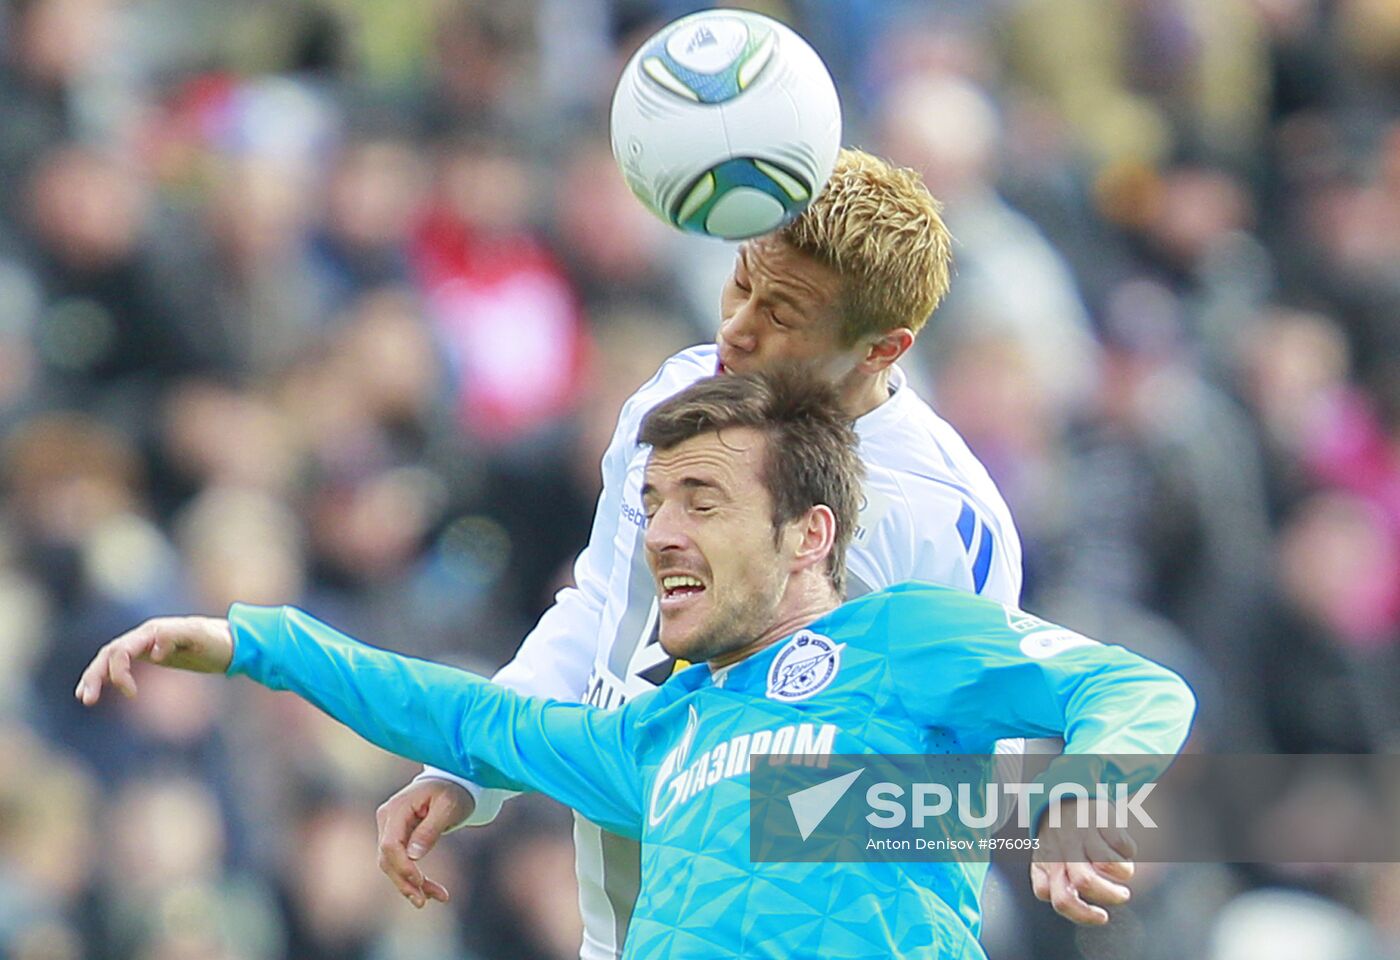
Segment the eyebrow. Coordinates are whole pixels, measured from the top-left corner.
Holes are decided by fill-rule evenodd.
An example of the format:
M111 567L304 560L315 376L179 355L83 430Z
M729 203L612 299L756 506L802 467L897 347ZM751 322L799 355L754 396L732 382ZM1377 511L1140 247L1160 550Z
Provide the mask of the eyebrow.
M776 301L800 314L803 308L792 296L781 289L769 291L767 295L769 299ZM747 245L741 245L738 252L738 258L746 272L751 270L748 262Z
M690 489L710 489L721 493L725 492L723 487L717 482L694 477L687 477L681 480L681 486Z
M712 490L727 495L725 488L716 482L695 477L685 477L680 482L681 486L688 489L703 489ZM641 487L640 496L645 498L656 493L656 486L646 481Z

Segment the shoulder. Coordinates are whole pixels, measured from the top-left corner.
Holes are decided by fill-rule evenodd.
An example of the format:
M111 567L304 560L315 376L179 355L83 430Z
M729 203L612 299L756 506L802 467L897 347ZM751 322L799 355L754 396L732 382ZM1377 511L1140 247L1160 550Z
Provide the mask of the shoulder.
M909 386L901 381L890 400L856 421L863 455L869 464L902 474L962 487L994 487L985 469L955 428L940 416Z
M624 404L619 419L619 430L629 431L633 441L643 418L655 407L697 381L716 373L717 356L714 344L702 344L681 351L667 359L650 379L635 391Z
M957 431L902 381L891 400L858 421L862 456L867 465L867 487L872 497L884 494L903 507L895 512L901 520L913 523L917 540L942 540L957 528L965 543L973 531L968 526L988 525L1000 540L1019 543L1009 509L993 479Z
M1009 627L1014 611L1001 603L947 586L911 579L871 593L843 604L820 622L830 634L871 635L889 642L918 641L999 631Z
M716 373L716 347L712 344L704 344L685 349L668 358L651 378L639 387L624 403L619 414L613 440L613 450L629 449L636 446L637 435L643 419L655 407L695 382Z
M915 540L925 539L929 534L952 535L966 504L979 502L980 498L955 478L937 473L915 472L873 460L866 464L861 515L861 524L874 529L884 524L910 530Z
M905 579L921 579L968 589L967 582L946 579L948 570L966 568L975 572L971 589L980 594L993 564L1012 564L1019 582L1019 536L1009 510L990 480L984 486L944 475L908 472L872 464L867 469L862 510L852 549L883 550L899 544L909 555L899 554L906 566L894 568L891 583Z
M869 596L896 609L928 611L944 611L969 610L985 615L992 611L1003 612L1003 605L952 587L919 580L909 580L889 586Z

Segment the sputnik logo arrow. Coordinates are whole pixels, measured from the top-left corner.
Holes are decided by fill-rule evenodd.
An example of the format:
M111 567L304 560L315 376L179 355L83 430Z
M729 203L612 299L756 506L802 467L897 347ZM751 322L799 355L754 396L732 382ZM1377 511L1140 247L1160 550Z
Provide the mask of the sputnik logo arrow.
M865 769L857 770L801 790L790 795L788 799L801 836L805 842Z

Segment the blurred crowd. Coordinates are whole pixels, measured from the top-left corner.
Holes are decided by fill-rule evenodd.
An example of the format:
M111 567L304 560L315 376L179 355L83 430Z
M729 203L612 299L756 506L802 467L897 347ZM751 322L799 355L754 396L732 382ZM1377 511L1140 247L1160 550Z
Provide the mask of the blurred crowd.
M79 671L101 642L158 612L223 613L230 601L298 604L372 643L489 672L504 661L561 584L588 534L601 454L622 400L676 348L712 338L732 247L670 232L629 196L607 148L607 102L621 63L663 21L700 5L669 0L7 0L0 9L0 958L19 960L525 960L570 957L578 938L568 814L543 799L513 802L496 827L454 835L428 862L454 899L416 913L377 872L373 808L415 773L285 696L195 675L140 673L141 697L85 712L71 698ZM1027 608L1162 660L1194 681L1203 704L1194 746L1224 752L1394 752L1400 735L1400 7L1391 0L775 0L748 5L789 21L824 54L844 98L847 140L922 172L957 238L954 291L917 343L908 373L986 463L1012 506L1025 542ZM1400 871L1394 866L1142 866L1131 905L1105 930L1078 930L1032 900L1023 873L995 870L986 897L992 959L1370 960L1400 955ZM1339 782L1337 811L1368 798Z

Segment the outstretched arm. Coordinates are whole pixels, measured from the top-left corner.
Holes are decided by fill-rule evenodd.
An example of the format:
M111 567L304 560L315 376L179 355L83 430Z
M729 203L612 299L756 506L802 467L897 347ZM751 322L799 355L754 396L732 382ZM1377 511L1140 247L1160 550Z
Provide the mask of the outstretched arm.
M130 666L136 659L189 670L243 674L269 688L293 691L375 744L401 755L455 771L487 786L544 792L615 832L636 837L640 826L641 790L623 714L521 696L467 672L398 655L364 645L294 608L263 608L234 605L228 621L205 618L160 618L146 623L105 646L84 673L76 694L85 704L95 703L107 683L132 696L137 690Z

